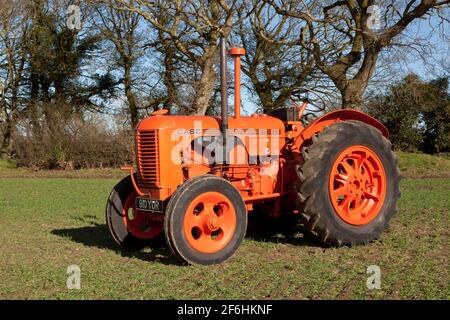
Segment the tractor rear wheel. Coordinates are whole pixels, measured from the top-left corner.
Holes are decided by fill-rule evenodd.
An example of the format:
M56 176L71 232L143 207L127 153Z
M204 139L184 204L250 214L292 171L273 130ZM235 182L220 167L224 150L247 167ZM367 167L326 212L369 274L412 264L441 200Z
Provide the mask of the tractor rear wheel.
M164 223L165 234L167 243L176 257L184 263L206 265L224 262L234 254L245 236L247 225L247 213L245 204L239 192L226 180L211 174L190 179L180 186L172 196L167 207Z
M108 199L106 210L106 221L111 234L115 241L121 246L130 250L139 250L147 246L151 246L164 243L162 234L163 228L163 224L162 217L158 218L147 212L136 210L135 201L137 194L132 184L131 177L127 176L114 187Z
M301 221L305 228L315 237L327 245L351 245L366 244L374 239L378 239L396 210L396 202L400 196L399 187L400 178L396 156L391 149L391 143L375 128L362 122L351 120L332 125L313 138L311 144L302 150L304 162L298 169L298 182L296 186L298 197L298 205L301 212Z

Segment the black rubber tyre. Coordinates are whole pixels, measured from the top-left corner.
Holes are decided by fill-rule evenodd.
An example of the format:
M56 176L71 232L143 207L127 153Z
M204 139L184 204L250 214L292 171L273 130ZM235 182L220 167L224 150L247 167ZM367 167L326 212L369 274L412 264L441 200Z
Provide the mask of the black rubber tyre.
M109 196L106 208L106 221L110 232L114 240L123 248L127 250L140 250L145 247L159 246L164 243L163 232L160 232L158 236L150 239L141 239L131 234L124 223L123 207L128 197L134 190L130 176L127 176L118 183L112 190Z
M164 223L164 228L166 241L175 256L184 263L203 265L207 265L221 263L227 260L235 253L245 236L247 225L247 213L245 204L239 192L226 180L216 176L210 175L206 175L192 178L181 185L172 196L167 207ZM222 250L209 254L198 251L190 245L185 236L183 223L188 207L195 198L205 192L216 192L222 194L230 201L234 208L236 216L236 227L231 239Z
M379 130L362 122L352 120L334 124L313 138L310 144L301 151L305 162L297 169L298 181L296 188L298 199L298 206L301 213L301 223L313 236L324 244L333 246L367 244L371 241L379 238L382 232L387 226L390 219L397 210L396 203L400 196L399 185L400 176L397 159L392 150L390 141L383 136ZM359 225L352 225L341 219L335 211L331 202L328 188L330 171L337 156L346 148L355 145L361 145L370 148L380 159L384 168L386 177L386 195L382 206L377 216L367 224Z

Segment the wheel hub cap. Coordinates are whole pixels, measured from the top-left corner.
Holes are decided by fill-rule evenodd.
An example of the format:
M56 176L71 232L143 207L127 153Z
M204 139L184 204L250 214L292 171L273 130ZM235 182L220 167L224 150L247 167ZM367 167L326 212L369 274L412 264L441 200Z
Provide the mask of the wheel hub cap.
M338 156L334 162L330 173L329 182L329 193L332 204L335 211L340 218L346 222L353 225L362 225L370 223L378 214L382 207L386 193L386 178L383 166L381 161L374 151L367 147L363 146L351 146L342 151Z
M217 192L207 192L198 196L191 202L186 211L184 218L184 235L189 245L194 249L200 252L209 254L217 252L224 248L231 240L237 225L236 215L233 204L225 195Z

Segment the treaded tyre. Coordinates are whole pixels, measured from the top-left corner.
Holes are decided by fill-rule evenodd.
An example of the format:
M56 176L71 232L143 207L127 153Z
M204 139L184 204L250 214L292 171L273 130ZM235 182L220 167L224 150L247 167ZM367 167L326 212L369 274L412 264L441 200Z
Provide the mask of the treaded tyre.
M352 120L334 124L312 138L311 144L302 150L304 164L297 169L298 181L296 185L298 200L298 205L301 212L301 222L308 231L316 238L325 244L334 246L366 244L373 240L378 239L393 215L397 210L396 203L400 196L399 187L400 176L396 156L392 151L390 141L383 136L379 130L362 122Z
M239 192L226 180L211 174L190 179L181 185L172 196L167 207L164 226L166 241L175 256L184 263L206 265L224 262L234 254L245 236L247 225L247 213L245 204Z
M114 240L123 248L129 250L139 250L148 246L158 246L164 243L162 232L163 230L163 220L150 220L150 213L137 211L135 207L135 199L137 195L132 184L131 177L127 176L116 185L111 192L106 207L106 221L110 232Z

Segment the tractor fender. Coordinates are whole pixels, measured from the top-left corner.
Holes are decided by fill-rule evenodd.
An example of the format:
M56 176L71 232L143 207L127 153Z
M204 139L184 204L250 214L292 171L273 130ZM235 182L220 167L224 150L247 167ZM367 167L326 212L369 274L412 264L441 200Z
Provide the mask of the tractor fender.
M350 120L355 120L363 122L374 127L380 131L385 138L389 138L389 132L387 128L380 122L374 118L367 114L359 111L347 109L343 109L341 110L337 110L326 114L320 117L307 126L302 132L300 136L301 136L303 141L309 140L311 138L317 133L323 131L326 127L331 125L335 123Z

